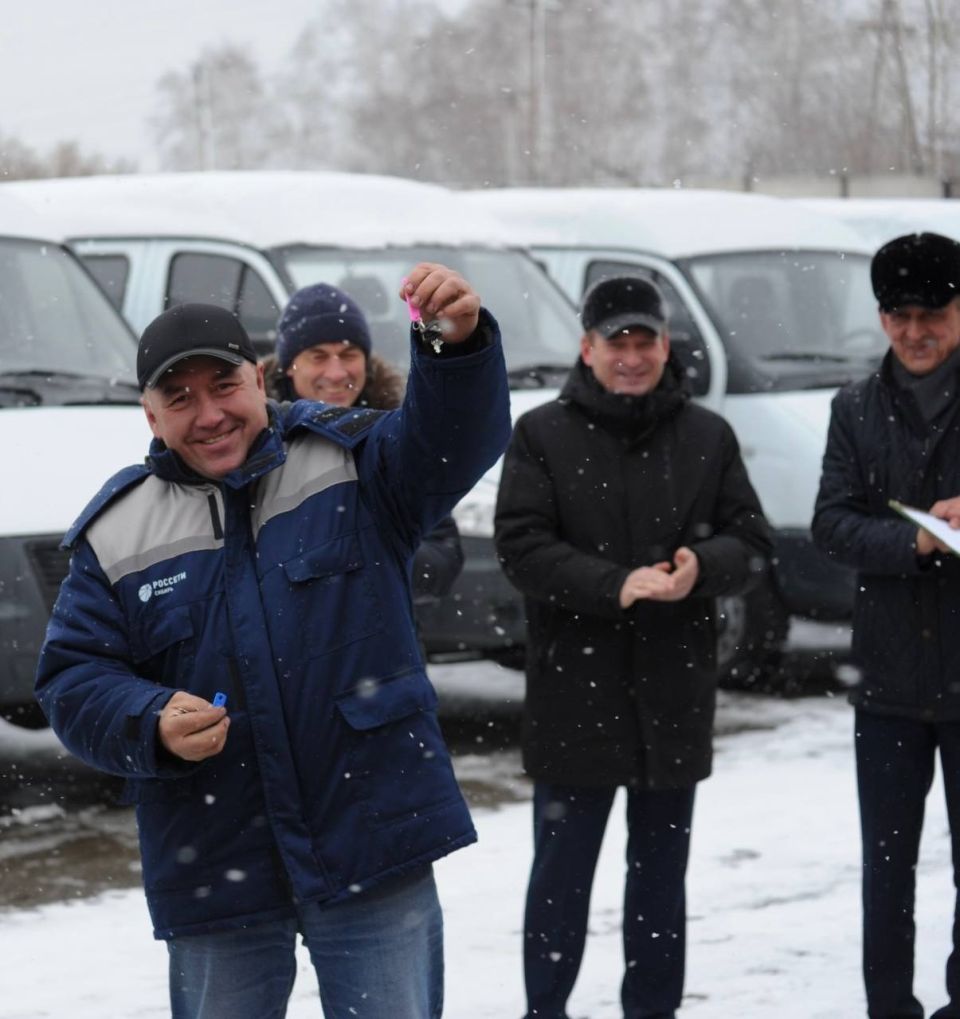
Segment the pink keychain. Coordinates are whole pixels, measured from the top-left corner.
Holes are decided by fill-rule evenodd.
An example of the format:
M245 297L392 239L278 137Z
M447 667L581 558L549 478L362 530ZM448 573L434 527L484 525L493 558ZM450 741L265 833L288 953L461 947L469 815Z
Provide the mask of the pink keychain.
M424 323L420 310L412 304L410 297L406 295L405 300L408 310L410 322L432 346L436 354L440 353L443 343L441 326L439 322ZM409 281L408 278L403 278L402 283L405 289Z
M411 323L419 323L423 321L419 309L414 306L411 301L408 295L405 299ZM409 282L408 278L402 278L402 284L405 288Z

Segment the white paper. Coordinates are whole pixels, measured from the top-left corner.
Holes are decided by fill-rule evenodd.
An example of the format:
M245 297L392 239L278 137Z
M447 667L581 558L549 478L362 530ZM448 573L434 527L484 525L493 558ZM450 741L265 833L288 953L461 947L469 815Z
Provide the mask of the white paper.
M960 529L955 529L946 521L916 508L905 505L894 500L890 500L889 504L893 509L931 534L954 553L960 555Z

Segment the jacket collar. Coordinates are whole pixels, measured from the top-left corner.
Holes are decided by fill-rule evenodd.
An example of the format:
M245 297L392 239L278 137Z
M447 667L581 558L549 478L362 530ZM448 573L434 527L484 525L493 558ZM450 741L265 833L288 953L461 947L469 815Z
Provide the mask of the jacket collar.
M927 432L931 425L924 416L918 402L918 394L912 388L902 385L897 377L895 356L891 348L885 355L876 374L881 386L886 392L889 398L913 431L921 435ZM957 377L954 386L960 389L960 351L954 351L949 360L934 372L953 371ZM955 417L957 410L956 401L952 401L948 408L949 414L944 413L937 418L935 424L939 427Z
M611 393L602 386L582 359L578 359L560 394L560 401L575 404L601 426L630 438L637 438L661 421L676 414L690 399L685 386L682 366L671 353L662 378L655 390L643 396L633 396Z

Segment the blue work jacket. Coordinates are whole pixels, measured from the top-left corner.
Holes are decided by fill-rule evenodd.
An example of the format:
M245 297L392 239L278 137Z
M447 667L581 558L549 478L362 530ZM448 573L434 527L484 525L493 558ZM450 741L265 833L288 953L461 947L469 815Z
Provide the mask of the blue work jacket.
M270 404L270 424L242 466L217 483L189 473L177 456L155 440L146 466L128 468L109 481L65 537L73 557L50 622L38 669L37 698L67 749L98 769L126 777L126 797L137 806L145 889L157 938L226 929L293 913L295 901L336 902L471 843L476 836L437 723L435 693L425 674L412 617L408 567L419 540L498 458L510 435L509 396L496 322L484 311L479 332L486 340L462 354L448 346L439 357L414 345L407 398L398 411L341 408L303 401L283 408ZM223 752L199 764L179 760L163 749L157 737L157 715L177 689L207 698L224 691L231 723Z

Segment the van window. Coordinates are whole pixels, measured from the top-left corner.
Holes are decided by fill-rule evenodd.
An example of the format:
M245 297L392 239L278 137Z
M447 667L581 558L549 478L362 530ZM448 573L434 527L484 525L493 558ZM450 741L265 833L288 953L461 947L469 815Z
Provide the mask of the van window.
M190 253L182 253L174 256L171 262L165 304L167 308L190 302L211 303L235 312L241 275L244 265L240 260L222 256Z
M171 262L164 307L169 308L183 303L194 302L209 303L225 308L236 314L261 353L272 351L276 325L280 312L266 285L257 272L243 261L226 256L188 252L175 254Z
M129 259L123 255L86 255L81 257L84 264L104 291L110 301L118 311L122 311L124 298L130 269Z
M682 263L715 323L729 354L728 388L732 393L758 390L832 387L870 373L889 346L881 329L869 278L869 258L864 255L811 251L767 251L704 256Z
M655 283L665 298L669 312L669 322L670 348L682 365L693 396L703 396L709 392L711 374L709 356L701 334L685 303L671 282L655 269L632 262L620 262L608 260L597 260L589 263L586 270L585 289L602 279L615 276L632 275L648 279Z
M272 253L296 288L319 282L333 283L354 298L362 307L370 325L374 349L397 366L407 364L409 321L405 306L398 296L401 279L409 269L420 261L439 262L459 271L473 286L496 317L504 337L504 354L514 385L545 385L545 375L564 375L578 358L579 326L569 302L530 257L510 250L419 248L395 248L373 251L334 249L298 246L278 250ZM529 378L521 383L518 379L526 372Z
M249 266L245 266L242 274L236 312L248 333L257 345L267 344L272 351L276 335L276 327L280 314L280 310L259 274Z
M66 373L91 378L133 380L136 349L134 339L101 291L70 255L55 245L0 238L0 375L37 373L61 377Z

